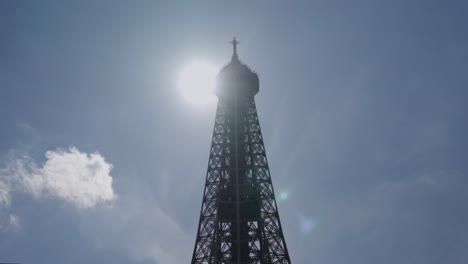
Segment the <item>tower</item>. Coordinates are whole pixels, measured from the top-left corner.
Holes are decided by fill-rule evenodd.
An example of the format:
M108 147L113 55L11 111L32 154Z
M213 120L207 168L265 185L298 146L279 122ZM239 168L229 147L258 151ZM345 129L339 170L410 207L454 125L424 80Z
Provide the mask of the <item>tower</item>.
M248 264L287 264L291 263L282 230L258 117L254 97L259 92L259 80L257 74L239 60L237 52L238 41L234 38L231 42L233 46L232 60L218 72L215 93L218 97L218 102L210 153L198 228L191 264Z

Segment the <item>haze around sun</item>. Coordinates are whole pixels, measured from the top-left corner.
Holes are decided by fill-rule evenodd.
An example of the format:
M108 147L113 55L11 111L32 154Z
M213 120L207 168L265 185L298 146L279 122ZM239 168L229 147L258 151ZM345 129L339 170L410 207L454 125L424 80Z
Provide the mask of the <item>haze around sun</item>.
M214 64L201 60L193 60L184 65L180 71L178 77L178 88L181 95L187 102L196 105L206 105L216 103L216 97L214 93L215 84L215 80L218 69Z

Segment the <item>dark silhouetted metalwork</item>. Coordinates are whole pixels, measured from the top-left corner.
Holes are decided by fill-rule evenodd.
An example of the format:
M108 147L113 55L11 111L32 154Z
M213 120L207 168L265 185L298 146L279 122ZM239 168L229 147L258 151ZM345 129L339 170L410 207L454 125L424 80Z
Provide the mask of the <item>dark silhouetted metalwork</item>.
M259 92L259 80L257 74L239 60L237 53L237 47L238 41L234 38L232 42L233 46L233 58L220 72L217 77L216 95L218 96L218 102L207 172L196 242L191 263L216 264L253 263L264 264L291 263L282 230L258 117L254 97Z

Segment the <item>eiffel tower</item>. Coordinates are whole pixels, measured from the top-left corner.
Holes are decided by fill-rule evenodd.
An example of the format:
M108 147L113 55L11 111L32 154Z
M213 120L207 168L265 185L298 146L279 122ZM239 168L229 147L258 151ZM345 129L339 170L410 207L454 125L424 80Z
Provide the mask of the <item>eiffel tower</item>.
M238 42L235 37L231 42L233 49L232 60L218 72L215 93L218 98L218 102L207 172L196 240L191 263L208 264L287 264L291 263L282 230L258 117L254 97L259 91L259 76L240 60L237 53Z

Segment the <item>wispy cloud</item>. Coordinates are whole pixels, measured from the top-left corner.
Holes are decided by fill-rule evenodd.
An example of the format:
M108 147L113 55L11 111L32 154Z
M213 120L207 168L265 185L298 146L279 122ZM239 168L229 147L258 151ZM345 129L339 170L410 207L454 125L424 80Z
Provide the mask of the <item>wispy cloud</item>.
M1 181L0 182L0 206L3 206L8 207L10 204L10 193L9 186L5 183Z
M128 253L133 259L150 263L183 263L188 261L190 257L193 241L193 234L187 234L182 228L181 223L168 211L163 209L157 198L153 194L154 190L141 185L137 190L128 190L122 194L122 198L117 201L112 208L103 208L103 210L91 210L86 214L80 214L81 218L81 231L85 237L92 241L98 248L119 249Z
M10 214L9 216L9 220L8 221L10 226L16 229L19 229L20 227L20 223L19 218L15 215L14 214Z
M67 150L63 150L47 151L45 155L47 159L43 165L39 166L33 161L25 157L11 161L6 168L1 171L0 180L0 204L9 205L10 201L10 195L12 190L27 192L37 199L47 196L51 196L59 198L79 208L88 208L93 207L100 203L114 200L116 195L112 187L112 177L110 173L113 164L106 162L104 157L98 153L82 153L76 147L72 147Z

